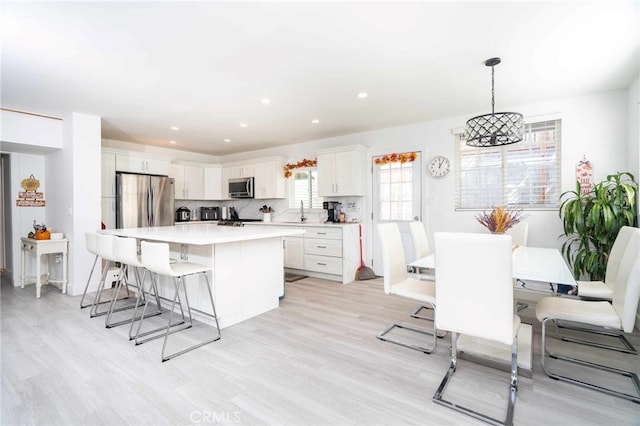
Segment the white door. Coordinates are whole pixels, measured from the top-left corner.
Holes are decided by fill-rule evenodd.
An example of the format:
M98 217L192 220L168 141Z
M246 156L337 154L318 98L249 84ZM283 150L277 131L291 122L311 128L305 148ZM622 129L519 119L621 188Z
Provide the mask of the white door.
M381 258L379 240L377 234L377 223L394 222L398 223L400 229L406 261L413 261L413 248L408 228L408 223L415 220L421 220L421 203L422 161L420 151L412 153L390 154L372 158L373 171L372 184L372 208L373 214L372 221L373 227L372 252L373 256L372 263L375 275L383 275L383 267Z

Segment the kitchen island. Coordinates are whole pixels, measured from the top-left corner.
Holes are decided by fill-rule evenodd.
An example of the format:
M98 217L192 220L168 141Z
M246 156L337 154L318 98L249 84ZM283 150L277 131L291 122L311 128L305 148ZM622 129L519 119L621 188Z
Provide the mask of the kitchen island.
M232 227L218 226L214 223L195 224L142 228L132 228L103 230L104 233L125 237L131 237L142 240L169 242L172 255L176 260L185 260L210 265L213 269L209 276L221 328L227 327L279 307L279 299L284 293L283 237L302 234L304 230L291 227ZM200 276L189 276L185 281L191 308L211 314L211 308L207 298L206 280ZM167 277L159 277L159 292L161 297L172 299L174 287ZM207 316L199 318L207 321Z

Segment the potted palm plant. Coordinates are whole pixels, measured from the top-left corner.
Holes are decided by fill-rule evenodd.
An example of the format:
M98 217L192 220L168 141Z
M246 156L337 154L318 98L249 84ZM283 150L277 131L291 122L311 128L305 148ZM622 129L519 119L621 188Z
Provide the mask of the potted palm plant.
M608 256L619 231L622 226L637 226L637 213L636 194L638 190L638 184L632 174L628 172L619 172L608 176L605 180L595 185L593 189L585 195L581 194L581 184L576 182L576 191L567 191L560 195L561 203L559 213L562 220L565 240L562 246L561 251L573 269L574 278L579 279L584 276L588 276L590 280L603 280L605 275Z

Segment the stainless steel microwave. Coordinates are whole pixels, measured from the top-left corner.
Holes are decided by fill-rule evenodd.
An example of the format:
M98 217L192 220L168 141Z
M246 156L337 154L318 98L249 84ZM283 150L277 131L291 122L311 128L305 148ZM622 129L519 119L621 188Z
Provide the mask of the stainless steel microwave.
M245 178L237 178L229 179L228 184L228 192L230 198L254 198L254 177L249 177Z

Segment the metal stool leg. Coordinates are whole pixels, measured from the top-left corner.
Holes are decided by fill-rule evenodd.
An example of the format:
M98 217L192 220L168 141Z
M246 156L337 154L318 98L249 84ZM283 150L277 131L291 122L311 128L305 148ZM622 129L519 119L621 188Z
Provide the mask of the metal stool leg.
M204 341L168 355L165 354L171 325L171 317L169 318L169 322L162 349L162 362L164 362L190 351L221 339L221 333L212 294L208 277L206 272L202 273L205 277L209 294L210 302L211 302L213 315L216 323L217 335L213 338ZM176 293L174 297L174 305L181 286L184 290L185 296L185 300L189 314L190 320L192 320L190 307L188 301L188 296L182 275L181 277L174 278L176 289Z

